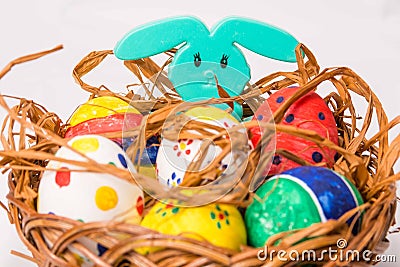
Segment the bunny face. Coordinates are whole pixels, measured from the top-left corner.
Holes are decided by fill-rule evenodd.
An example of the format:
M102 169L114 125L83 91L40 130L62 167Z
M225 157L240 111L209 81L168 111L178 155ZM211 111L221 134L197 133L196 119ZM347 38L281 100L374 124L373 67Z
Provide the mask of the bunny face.
M229 96L235 96L240 95L247 82L250 80L250 69L244 57L239 49L233 45L229 45L221 46L218 39L213 38L209 39L194 44L189 44L179 49L174 59L169 66L168 77L174 85L176 90L182 98L187 101L192 101L205 100L211 98L218 98L222 97L218 91L217 84L223 88ZM234 105L236 116L241 117L240 105ZM228 105L222 104L217 106L223 109L227 109ZM205 41L209 43L209 46L204 46Z
M127 60L133 60L154 55L168 50L184 43L177 51L172 62L169 66L168 76L176 90L185 101L195 101L213 98L237 96L241 94L246 84L250 79L250 69L244 57L237 44L264 56L283 61L292 62L296 61L295 51L298 41L288 33L265 23L242 18L229 18L222 21L210 30L198 19L191 17L175 17L146 24L131 31L118 43L114 50L115 55L120 59ZM240 118L242 114L242 108L238 103L234 103L234 115ZM223 109L229 108L227 104L216 105Z

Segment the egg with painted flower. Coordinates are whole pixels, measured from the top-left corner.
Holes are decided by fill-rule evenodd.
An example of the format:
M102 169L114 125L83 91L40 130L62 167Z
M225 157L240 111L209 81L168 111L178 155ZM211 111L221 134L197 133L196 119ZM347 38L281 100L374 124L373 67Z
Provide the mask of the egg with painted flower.
M182 207L178 201L169 200L171 201L158 202L151 208L149 212L144 218L141 225L145 227L159 232L164 234L173 235L181 235L199 240L205 240L214 245L238 251L241 245L246 245L247 236L243 219L240 213L236 207L232 205L215 203L196 207ZM153 248L139 248L137 251L143 254L155 251L160 248Z
M76 166L66 162L51 160L48 164L39 184L37 209L39 213L47 213L54 214L85 222L116 220L132 223L139 223L143 212L144 198L142 190L136 185L121 179L111 174L82 171L82 167ZM132 164L122 149L112 141L104 137L96 135L83 135L72 138L68 143L75 151L63 146L56 152L55 156L66 160L89 161L76 152L77 151L99 163L106 164L110 164L123 169L128 169Z
M164 138L162 138L156 161L156 168L158 180L162 183L170 187L176 186L182 183L186 172L188 169L190 164L200 159L200 156L204 156L204 160L201 162L199 170L206 168L222 150L217 144L211 144L206 152L206 155L200 155L205 152L200 150L204 142L210 141L205 139L179 139L175 141ZM192 120L193 120L228 129L240 124L231 114L215 107L193 107L184 113ZM230 153L222 161L219 167L222 173L228 166L231 158Z
M252 203L248 207L245 214L245 219L247 231L249 238L249 244L256 247L262 247L269 237L279 233L292 230L296 230L308 227L315 223L324 222L331 219L337 219L347 212L363 204L363 200L357 188L347 179L343 176L329 169L323 167L309 166L303 166L288 170L269 179L258 189ZM348 220L349 225L356 220L353 232L357 234L361 213Z

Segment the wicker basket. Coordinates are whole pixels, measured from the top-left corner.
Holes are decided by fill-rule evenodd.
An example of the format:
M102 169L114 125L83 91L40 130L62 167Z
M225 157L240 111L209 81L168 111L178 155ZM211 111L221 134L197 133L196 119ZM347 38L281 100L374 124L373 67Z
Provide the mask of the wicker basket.
M275 258L262 261L258 259L259 248L243 246L240 253L211 245L205 241L200 241L181 236L167 236L139 226L110 221L106 222L85 223L50 214L38 214L35 208L39 182L48 160L55 159L54 152L67 141L62 138L66 127L55 113L49 112L42 106L26 99L20 99L20 104L10 109L4 100L4 96L0 96L0 104L7 109L8 115L2 127L2 142L5 150L0 152L0 166L6 171L10 170L9 177L8 207L1 205L7 210L10 220L15 226L20 238L32 253L33 257L23 256L42 266L77 266L81 263L75 255L77 251L98 266L292 266L300 263L292 260L285 261ZM300 89L274 113L274 120L278 123L292 103L324 82L332 87L332 92L324 98L334 115L339 133L339 147L314 132L276 124L276 129L334 149L341 155L332 168L352 181L362 194L365 204L348 212L339 219L316 224L305 229L278 234L270 238L267 243L269 249L300 252L313 249L321 259L321 252L329 247L335 249L340 238L348 241L345 250L371 251L375 254L381 253L388 245L386 238L389 227L393 224L396 205L396 192L395 181L400 178L400 173L395 174L392 169L400 153L400 135L389 144L387 131L400 122L400 116L389 122L378 98L361 78L349 68L328 68L321 71L312 53L303 45L299 45L296 50L298 61L298 70L291 72L279 72L269 75L248 87L240 98L209 100L206 104L236 101L242 102L245 115L252 115L247 104L262 101L261 95L293 85L299 85ZM176 94L167 92L166 88L173 89L163 70L170 60L160 67L149 58L125 62L125 66L143 83L147 79L157 76L155 84L164 97L146 99L131 91L124 95L114 93L103 86L96 87L83 82L82 77L101 63L104 58L113 52L109 51L91 52L74 69L73 75L82 88L90 93L90 98L108 95L116 96L130 103L140 110L153 110L146 117L146 123L130 132L139 136L135 149L142 149L146 139L160 131L168 113L182 102ZM233 190L218 201L232 204L245 208L251 201L253 194L249 188L252 182L251 177L261 176L256 166L260 162L264 162L269 155L260 152L262 147L257 147L250 153L249 162L240 181ZM135 183L129 172L109 165L80 163L82 167L92 171L112 173L122 179ZM350 264L371 265L377 262L351 259L347 262L332 261L322 254L322 259L312 264L331 266ZM360 233L354 236L346 221L361 210L364 212ZM96 255L82 243L82 236L94 241L109 249L101 256ZM40 57L55 50L51 50L17 59L0 73L0 79L15 64ZM154 246L166 248L145 256L136 253L134 248ZM364 98L368 105L366 111L356 110L351 99L355 97ZM368 132L375 112L379 131L375 133ZM305 164L301 159L287 151L276 151L297 162ZM156 201L147 195L145 208L149 209ZM243 124L247 128L255 126L251 121ZM306 56L306 61L300 56L302 50ZM166 54L173 58L174 51L170 51ZM52 240L54 245L50 246L45 240ZM125 237L121 240L117 238L121 234ZM363 114L361 119L358 114Z

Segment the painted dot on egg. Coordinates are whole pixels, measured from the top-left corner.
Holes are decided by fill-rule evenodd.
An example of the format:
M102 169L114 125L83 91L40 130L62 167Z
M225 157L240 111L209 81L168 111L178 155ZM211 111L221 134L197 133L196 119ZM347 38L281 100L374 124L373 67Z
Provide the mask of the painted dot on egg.
M186 148L186 143L185 145L182 141L180 144L180 149L183 150Z
M127 163L125 158L122 154L118 154L118 158L120 162L124 168L127 168Z
M263 119L263 115L259 114L257 117L257 120L262 120Z
M321 153L316 151L312 153L312 158L314 162L318 163L322 161L323 157Z
M118 203L118 196L115 190L112 188L108 186L102 186L97 189L95 196L95 202L97 207L101 210L106 211L112 209L116 207Z
M215 219L216 217L215 213L213 212L211 212L210 215L211 219Z
M70 183L70 178L71 172L70 174L69 168L65 167L63 167L59 168L65 171L57 171L55 177L55 181L57 185L61 188L61 187L68 186Z
M325 116L323 112L319 112L318 114L318 118L321 120L325 120Z
M93 137L84 137L86 138L81 138L77 140L74 141L71 146L78 151L84 153L94 152L98 150L99 146L99 142L97 138Z
M291 123L294 119L294 115L292 114L288 114L290 115L286 116L285 120L287 123Z
M283 96L279 96L276 100L277 103L282 103L284 101L284 97Z
M177 207L173 207L175 208L172 208L171 212L174 214L178 213L179 212L179 208Z
M273 162L271 162L275 165L279 165L281 162L281 157L279 155L275 155L273 158Z
M137 199L136 204L136 209L139 215L141 216L143 214L144 206L144 201L142 197L143 196L139 196Z

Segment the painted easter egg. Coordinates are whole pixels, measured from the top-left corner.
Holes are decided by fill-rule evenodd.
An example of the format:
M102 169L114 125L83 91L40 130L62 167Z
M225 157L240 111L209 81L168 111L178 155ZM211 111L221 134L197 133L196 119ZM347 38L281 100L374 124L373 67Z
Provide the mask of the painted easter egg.
M117 114L109 115L105 117L89 119L67 129L64 138L71 138L79 135L94 134L99 134L117 132L121 133L124 129L130 129L139 126L143 117L141 114L131 113L121 114ZM122 141L120 137L118 140L122 146Z
M161 138L158 134L151 137L146 141L146 145L145 149L142 154L137 156L136 161L140 160L139 159L140 157L141 165L148 165L155 164L158 152L160 146ZM130 138L124 138L122 145L123 149L126 151L132 144L134 140Z
M72 115L69 121L69 126L66 131L64 138L71 138L78 135L111 133L115 132L120 133L125 130L139 126L143 117L141 113L126 102L116 97L108 96L104 96L102 97L94 98L79 106ZM117 142L121 147L123 143L122 138L113 138L112 140ZM133 138L124 138L128 140Z
M165 203L159 202L155 204L144 218L141 225L164 234L175 235L182 235L199 240L206 240L214 245L234 250L239 250L241 245L246 245L246 231L243 219L236 207L226 204L209 204L204 206L192 207L180 207L176 201L170 201ZM145 254L156 250L153 248L143 248L138 251Z
M158 180L162 183L170 187L176 186L182 183L185 174L191 162L199 159L200 155L200 147L208 140L192 139L180 139L174 141L162 138L156 161L156 168ZM194 107L185 112L185 114L194 120L204 122L212 125L216 125L227 129L239 124L239 122L230 114L222 110L215 107ZM217 145L211 144L208 149L199 170L207 167L221 151L221 148ZM222 162L221 165L221 170L226 169L229 164L230 158L229 153Z
M144 198L142 190L137 186L110 174L105 173L85 172L75 172L70 170L82 169L81 168L67 163L51 160L46 168L50 169L44 172L39 186L37 207L39 213L49 213L58 215L85 222L101 221L105 221L113 219L130 223L139 223L143 212ZM96 135L85 135L72 138L68 143L73 148L96 162L115 165L116 167L126 169L132 165L122 149L112 141L104 137ZM74 151L62 146L57 152L55 156L69 160L88 161Z
M155 165L161 139L160 135L157 134L147 139L145 148L142 153L138 152L134 162L134 167L137 172L148 177L156 179L157 178L156 173ZM132 138L124 138L122 144L123 149L129 154L129 150L128 150L135 140Z
M314 92L310 92L293 103L284 115L283 119L280 123L284 125L291 125L301 129L305 129L314 131L319 135L332 141L333 143L338 144L338 133L334 117L331 111L322 98ZM306 140L300 137L277 131L276 134L276 149L284 149L297 155L306 161L310 164L318 164L321 166L331 167L335 161L336 151L325 147L319 147L314 142ZM257 110L252 120L267 122L271 119L271 113L275 112L278 108L298 90L298 87L288 87L280 90L271 95ZM273 175L292 168L300 166L299 164L284 157L276 154L273 158L272 164L269 170L265 175ZM262 133L261 128L255 127L251 129L251 139L254 146L259 143Z
M101 97L94 98L79 106L75 111L69 120L69 124L71 127L88 120L96 118L101 118L116 114L123 114L128 113L141 114L138 110L131 106L126 102L117 97L109 96L103 96Z
M324 222L330 219L337 219L350 210L362 204L363 200L359 192L353 184L343 176L329 169L323 167L309 166L302 166L284 172L271 178L256 191L257 196L252 203L248 207L245 214L245 220L249 239L249 244L256 247L262 247L270 236L281 232L305 228L315 223Z

